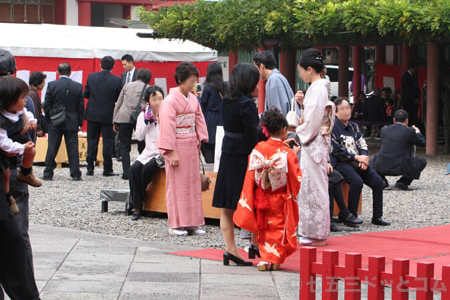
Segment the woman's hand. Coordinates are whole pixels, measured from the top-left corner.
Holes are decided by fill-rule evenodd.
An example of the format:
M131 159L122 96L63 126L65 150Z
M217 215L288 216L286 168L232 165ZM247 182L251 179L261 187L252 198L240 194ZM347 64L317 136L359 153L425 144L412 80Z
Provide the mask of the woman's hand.
M333 168L331 164L329 162L328 165L328 174L332 173L333 172Z
M294 98L299 105L303 105L304 96L303 91L299 90L295 95Z
M173 167L178 167L179 165L179 157L176 151L174 150L169 153L169 157L170 165Z
M35 122L30 122L29 125L29 129L32 130L36 130L37 128L37 123Z
M298 155L299 154L301 150L301 146L294 146L292 149L295 154Z

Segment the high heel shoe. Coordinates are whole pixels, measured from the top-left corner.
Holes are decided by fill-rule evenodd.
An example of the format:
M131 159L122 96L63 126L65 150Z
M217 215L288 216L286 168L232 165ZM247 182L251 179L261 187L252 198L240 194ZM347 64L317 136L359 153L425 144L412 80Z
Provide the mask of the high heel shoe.
M226 251L225 251L223 255L223 264L228 267L230 260L234 262L237 266L251 266L253 265L252 262L245 261Z
M259 258L261 258L260 254L259 249L258 247L252 244L252 245L249 246L248 253L248 258L251 259L255 259L256 255Z

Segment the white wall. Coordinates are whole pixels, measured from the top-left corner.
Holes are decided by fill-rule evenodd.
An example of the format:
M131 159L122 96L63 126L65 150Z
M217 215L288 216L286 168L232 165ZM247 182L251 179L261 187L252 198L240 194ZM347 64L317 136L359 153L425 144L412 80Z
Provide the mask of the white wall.
M77 26L78 24L78 4L77 0L58 0L61 1L66 1L66 25L73 25Z

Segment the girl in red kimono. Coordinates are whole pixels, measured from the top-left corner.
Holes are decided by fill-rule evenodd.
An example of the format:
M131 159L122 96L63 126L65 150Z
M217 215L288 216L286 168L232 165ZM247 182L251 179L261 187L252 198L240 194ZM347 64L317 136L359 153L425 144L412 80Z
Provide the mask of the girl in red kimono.
M278 109L273 108L266 112L262 120L263 131L269 139L256 145L249 157L249 163L240 199L233 219L236 225L255 234L258 243L259 253L255 253L261 258L257 268L262 271L271 270L279 270L286 257L295 252L297 245L296 233L299 217L297 201L297 195L300 189L301 173L298 162L298 154L301 148L295 145L292 150L284 145L288 132L288 124L285 118Z

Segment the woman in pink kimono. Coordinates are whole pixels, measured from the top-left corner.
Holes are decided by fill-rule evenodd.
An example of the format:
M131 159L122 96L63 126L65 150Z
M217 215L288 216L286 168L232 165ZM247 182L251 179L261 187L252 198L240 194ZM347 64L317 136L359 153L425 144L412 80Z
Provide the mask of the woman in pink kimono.
M334 120L334 112L333 105L330 106L328 98L328 88L329 82L320 75L324 71L323 57L318 50L312 48L305 50L298 64L299 73L304 82L311 83L304 98L299 101L303 109L302 117L303 123L296 130L302 146L300 163L303 175L299 198L299 224L300 244L304 245L319 246L325 245L330 232L328 181L328 160L331 149L330 133Z
M205 120L198 100L191 92L197 84L199 73L195 66L191 63L180 63L176 69L175 79L178 86L170 90L169 94L163 102L159 111L160 132L157 144L159 149L166 161L166 197L169 227L169 233L180 236L190 234L198 235L206 233L200 226L204 225L204 219L202 207L201 181L199 169L200 144L209 140Z

